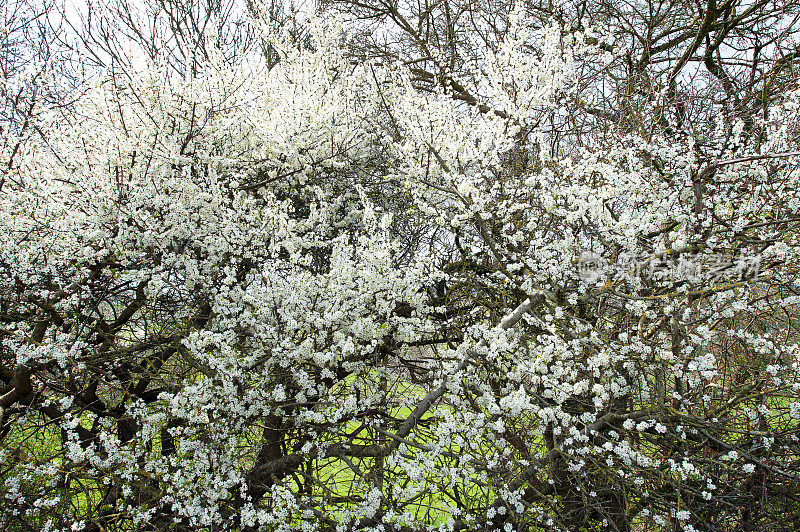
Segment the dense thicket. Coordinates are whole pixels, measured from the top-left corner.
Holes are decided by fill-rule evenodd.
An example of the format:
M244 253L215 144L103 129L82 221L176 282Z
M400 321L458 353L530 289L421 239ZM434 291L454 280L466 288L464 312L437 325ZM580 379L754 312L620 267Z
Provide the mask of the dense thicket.
M798 85L797 2L535 2L399 2L336 0L319 6L316 15L286 5L228 1L118 1L59 14L55 6L19 0L3 5L0 97L0 528L11 530L755 530L800 528L800 381L798 375L800 89Z

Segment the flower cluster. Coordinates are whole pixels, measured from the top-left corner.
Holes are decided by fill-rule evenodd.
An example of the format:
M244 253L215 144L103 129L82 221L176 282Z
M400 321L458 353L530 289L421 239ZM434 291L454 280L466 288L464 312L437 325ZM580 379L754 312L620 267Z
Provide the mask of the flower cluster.
M280 58L276 65L250 54L233 63L211 54L201 70L182 77L155 62L121 80L110 75L87 79L70 121L54 113L36 117L41 135L26 142L26 162L0 191L0 460L0 526L20 520L42 529L79 528L92 521L106 528L223 527L271 530L510 529L538 526L556 531L607 526L632 516L694 530L708 519L729 522L719 509L747 499L744 486L775 481L775 491L797 481L800 353L797 343L797 286L791 284L800 254L796 230L800 196L796 151L792 129L800 107L789 97L764 121L761 141L738 125L724 143L707 133L718 154L713 163L702 159L693 138L616 129L557 148L565 115L583 107L581 65L611 65L615 58L589 34L551 24L539 27L519 9L496 47L478 48L470 79L422 92L409 65L351 61L339 43L348 37L340 20L312 22L305 47L264 24L252 27ZM743 273L719 257L758 257L758 276ZM609 267L587 280L587 257ZM630 257L659 262L648 275Z

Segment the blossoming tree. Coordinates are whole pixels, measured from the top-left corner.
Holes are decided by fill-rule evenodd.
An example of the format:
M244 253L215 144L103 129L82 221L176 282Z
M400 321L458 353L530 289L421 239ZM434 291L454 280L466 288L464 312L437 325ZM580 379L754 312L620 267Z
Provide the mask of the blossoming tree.
M654 128L636 128L623 121L595 136L563 135L564 123L580 120L587 83L598 89L614 71L614 49L588 30L568 31L557 22L542 26L516 8L496 45L473 43L473 58L461 67L471 75L421 90L413 68L400 62L355 60L346 52L349 35L337 18L311 22L304 45L256 19L250 22L279 61L248 53L229 59L207 35L201 65L178 75L156 57L122 73L89 76L70 114L36 113L36 135L17 145L0 189L0 477L0 525L18 530L630 530L634 523L691 531L796 526L800 405L796 308L798 300L798 93L784 90L759 117L687 129L657 118L659 101L641 102L640 116L656 120Z

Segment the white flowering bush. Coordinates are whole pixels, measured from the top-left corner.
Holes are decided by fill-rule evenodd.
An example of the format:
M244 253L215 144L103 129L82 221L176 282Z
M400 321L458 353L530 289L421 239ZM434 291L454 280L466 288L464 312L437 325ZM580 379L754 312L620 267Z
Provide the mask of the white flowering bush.
M351 60L344 45L350 37L336 19L311 22L303 47L267 25L252 24L281 59L274 65L250 53L232 62L212 53L197 73L178 76L155 59L124 76L89 76L71 114L40 113L34 135L15 153L14 176L0 188L0 525L10 530L629 530L634 522L698 531L796 522L800 407L796 309L800 200L796 94L788 94L755 123L734 127L735 143L715 128L670 136L622 128L554 149L565 115L577 112L583 68L603 69L614 60L586 31L567 32L556 22L541 28L516 9L504 40L476 51L475 74L463 83L481 105L442 89L421 92L407 64Z

